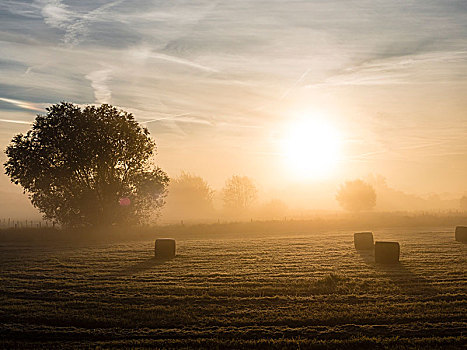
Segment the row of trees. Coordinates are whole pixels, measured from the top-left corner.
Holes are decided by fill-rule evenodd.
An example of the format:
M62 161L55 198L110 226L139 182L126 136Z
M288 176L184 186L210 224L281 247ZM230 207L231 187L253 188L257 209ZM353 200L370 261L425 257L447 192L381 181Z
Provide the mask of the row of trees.
M180 176L172 179L170 184L166 207L167 212L177 212L178 216L189 217L209 217L214 211L214 191L205 180L198 176L183 172ZM253 181L248 177L235 175L228 179L220 193L220 197L225 211L234 215L241 215L250 211L257 198L258 191ZM356 180L347 182L341 186L337 194L336 199L344 210L355 212L372 210L376 204L376 192L372 186L361 180ZM272 214L285 213L287 208L284 202L278 199L274 199L262 206L263 212Z
M46 115L38 115L31 129L25 134L16 135L6 150L7 160L4 165L6 173L15 184L21 185L35 207L41 211L46 220L57 221L66 226L105 226L121 224L136 224L156 218L166 199L169 183L169 176L153 162L157 146L149 135L149 131L138 124L132 114L108 105L80 107L74 104L62 102L48 107ZM200 213L212 211L214 191L200 176L184 173L171 181L169 205L177 210L185 208ZM233 213L239 214L248 210L257 198L258 191L252 180L245 176L233 176L226 181L222 193L223 207ZM336 197L343 208L353 211L368 210L375 206L376 195L372 187L360 180L343 184ZM281 204L270 202L273 207Z
M192 217L208 217L214 212L214 196L215 192L203 178L183 171L180 176L173 178L169 186L166 207L166 212L176 212L185 216ZM221 191L221 198L225 209L231 213L236 214L241 214L247 211L257 199L258 190L253 181L249 177L234 175L225 182L225 185Z

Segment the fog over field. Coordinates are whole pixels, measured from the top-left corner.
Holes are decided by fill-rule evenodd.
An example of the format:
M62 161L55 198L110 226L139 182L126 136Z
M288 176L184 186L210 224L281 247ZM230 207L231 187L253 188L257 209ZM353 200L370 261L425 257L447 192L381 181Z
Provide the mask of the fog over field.
M195 3L180 1L140 1L137 6L127 1L7 1L0 3L0 73L0 147L4 150L14 134L28 130L37 113L45 113L44 108L61 100L80 104L109 103L134 113L138 121L148 128L158 145L157 163L174 178L183 171L202 176L218 193L231 175L245 175L254 179L259 189L258 204L280 198L289 208L307 210L339 210L334 198L339 187L345 181L384 176L390 189L380 187L376 210L460 210L458 201L466 192L465 180L467 172L465 135L467 131L466 103L466 6L464 1L413 1L409 3L318 1L296 1L286 4L281 1L199 1ZM0 175L1 209L5 216L34 217L34 213L19 196L18 190ZM314 142L291 144L290 139L301 138L293 130L298 124Z
M459 349L467 345L467 0L357 1L333 0L198 0L0 0L0 348L61 348L370 349Z

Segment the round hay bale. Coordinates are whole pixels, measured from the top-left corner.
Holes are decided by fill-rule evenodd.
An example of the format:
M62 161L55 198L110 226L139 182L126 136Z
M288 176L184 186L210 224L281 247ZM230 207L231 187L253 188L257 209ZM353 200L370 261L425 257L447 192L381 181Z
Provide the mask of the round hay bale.
M375 262L383 264L395 264L399 262L400 252L400 246L398 242L386 242L376 241L374 246L375 252L374 251L375 257Z
M457 226L455 230L455 240L461 242L467 242L467 226Z
M174 258L176 254L176 244L175 239L165 238L159 238L161 239L156 239L155 244L155 257L158 258Z
M371 232L358 232L354 233L354 241L355 249L358 250L370 250L374 249L374 244L373 233Z

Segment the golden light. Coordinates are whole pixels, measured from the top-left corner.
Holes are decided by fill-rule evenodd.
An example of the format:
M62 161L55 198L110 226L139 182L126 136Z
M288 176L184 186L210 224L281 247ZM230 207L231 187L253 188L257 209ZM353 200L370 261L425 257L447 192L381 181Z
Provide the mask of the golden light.
M311 116L296 121L289 125L287 129L281 146L284 159L288 168L294 177L304 179L323 179L331 175L338 165L340 158L340 151L341 137L336 129L330 122L323 118L315 116Z

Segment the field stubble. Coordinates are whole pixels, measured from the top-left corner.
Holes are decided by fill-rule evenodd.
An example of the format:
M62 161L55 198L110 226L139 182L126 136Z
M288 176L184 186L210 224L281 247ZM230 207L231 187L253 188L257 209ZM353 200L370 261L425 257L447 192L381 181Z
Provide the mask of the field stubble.
M156 260L153 256L154 241L140 241L105 244L32 245L1 241L0 270L0 345L4 347L55 347L72 346L131 347L186 347L234 348L247 347L280 348L314 347L319 348L458 348L466 344L467 277L465 271L467 259L467 245L454 241L452 230L434 230L398 229L375 231L375 239L400 241L401 247L401 263L397 265L375 265L372 253L358 252L353 248L353 232L345 231L293 234L271 237L260 235L242 238L207 239L201 235L177 240L177 257L172 260Z

